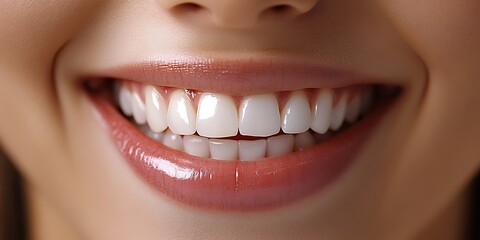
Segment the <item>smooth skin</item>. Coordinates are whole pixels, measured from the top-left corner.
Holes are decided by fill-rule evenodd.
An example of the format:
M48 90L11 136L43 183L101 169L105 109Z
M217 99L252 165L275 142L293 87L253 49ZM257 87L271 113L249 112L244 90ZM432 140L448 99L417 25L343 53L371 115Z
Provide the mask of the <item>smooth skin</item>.
M0 19L0 143L22 175L27 195L30 234L32 239L344 239L461 239L468 205L468 187L480 168L478 137L480 133L480 66L480 2L476 0L439 1L387 0L198 0L128 1L124 0L14 1L1 1ZM134 61L147 56L195 56L235 59L260 57L305 59L374 76L379 82L399 84L404 90L403 95L383 119L352 168L327 191L275 211L253 213L234 213L208 212L179 205L153 191L133 173L117 151L79 84L79 74L129 60Z

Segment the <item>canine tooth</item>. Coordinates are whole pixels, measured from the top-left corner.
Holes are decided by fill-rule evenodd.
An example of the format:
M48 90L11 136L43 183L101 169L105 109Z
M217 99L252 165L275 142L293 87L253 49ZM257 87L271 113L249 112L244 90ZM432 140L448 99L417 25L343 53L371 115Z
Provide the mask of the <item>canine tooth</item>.
M237 108L232 98L226 95L214 93L203 93L200 98L197 113L197 119L196 128L199 135L211 138L216 138L236 136L238 132L238 115Z
M262 95L257 95L245 97L242 101L239 109L240 113L239 120L239 130L242 135L261 137L265 137L277 134L280 130L280 115L278 107L278 103L275 94L260 94Z
M196 129L196 113L194 109L190 100L184 91L180 90L176 90L171 94L167 114L167 123L172 132L182 135L190 135L195 133Z
M129 91L127 87L122 85L121 87L120 85L119 96L119 104L122 111L126 116L132 116L132 99L131 101L132 95L130 91Z
M330 128L335 131L336 130L340 129L344 121L346 112L347 102L348 95L343 93L338 102L334 107L332 111L331 125Z
M294 151L299 151L305 149L314 145L315 144L315 140L313 136L310 132L305 132L295 136L294 147Z
M346 112L346 117L345 115L346 120L350 123L354 123L358 118L360 114L361 110L361 96L360 94L356 94L351 100L348 104Z
M209 157L210 155L209 144L209 140L206 138L198 136L192 135L187 135L189 136L184 136L183 139L184 151L189 154L194 156L203 157Z
M282 155L289 153L293 151L294 143L294 136L292 135L281 135L277 136L271 137L267 139L267 155L268 157L272 157Z
M167 107L166 102L161 95L155 88L151 86L147 86L144 91L145 93L146 118L149 126L155 132L160 132L164 131L167 127Z
M132 110L134 119L137 124L145 124L146 122L145 104L144 103L136 91L132 95Z
M225 160L236 160L238 157L238 142L235 140L211 139L209 143L210 149L210 154L212 159Z
M242 161L257 160L265 157L267 145L267 141L263 139L259 139L261 140L255 140L251 141L247 140L240 140L238 141L239 151L239 159Z
M322 134L326 133L330 127L332 111L333 93L331 89L321 89L317 97L314 105L312 109L312 118L311 129L316 132Z
M183 141L182 136L175 134L169 129L167 129L163 135L162 144L173 149L180 150L180 151L183 150Z
M282 111L282 117L281 115L282 123L282 128L283 132L288 133L301 133L307 131L311 126L312 117L308 100L303 91L297 91L292 93Z

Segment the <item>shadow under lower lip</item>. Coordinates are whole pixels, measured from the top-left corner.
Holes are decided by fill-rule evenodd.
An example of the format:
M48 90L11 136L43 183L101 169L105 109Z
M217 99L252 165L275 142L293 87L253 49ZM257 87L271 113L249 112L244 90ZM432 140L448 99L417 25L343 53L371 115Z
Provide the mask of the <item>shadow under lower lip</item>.
M142 179L159 192L174 200L192 207L228 211L256 211L276 208L320 191L340 176L354 160L366 139L376 123L387 107L379 107L360 122L351 128L308 150L292 153L284 156L264 159L250 162L230 161L218 161L205 158L194 157L182 152L170 149L145 136L119 114L109 102L104 99L93 97L93 101L106 122L113 140L130 165Z

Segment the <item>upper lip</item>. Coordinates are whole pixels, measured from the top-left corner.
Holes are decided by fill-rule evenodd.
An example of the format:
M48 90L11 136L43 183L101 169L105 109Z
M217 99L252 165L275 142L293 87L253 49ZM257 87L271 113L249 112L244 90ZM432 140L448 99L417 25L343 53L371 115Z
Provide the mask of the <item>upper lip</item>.
M311 88L337 88L354 85L380 83L391 83L391 81L366 75L352 70L346 70L305 61L251 60L228 60L201 58L177 58L173 60L152 59L138 62L133 62L109 68L89 75L89 77L108 78L137 81L146 84L168 87L180 88L210 92L219 92L234 95L256 94L260 93L286 91Z

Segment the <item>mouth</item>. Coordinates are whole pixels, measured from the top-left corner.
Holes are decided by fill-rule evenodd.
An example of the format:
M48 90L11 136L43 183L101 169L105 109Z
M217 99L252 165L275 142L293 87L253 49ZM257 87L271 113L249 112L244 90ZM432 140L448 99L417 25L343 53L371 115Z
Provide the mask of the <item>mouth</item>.
M159 193L177 202L196 208L229 211L258 211L272 209L284 206L325 190L344 174L356 159L379 121L400 94L401 87L381 84L373 79L347 72L300 64L284 63L197 61L156 62L152 61L124 66L89 75L82 78L86 90L103 119L114 143L137 175Z

